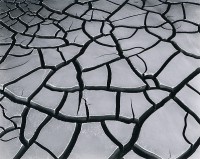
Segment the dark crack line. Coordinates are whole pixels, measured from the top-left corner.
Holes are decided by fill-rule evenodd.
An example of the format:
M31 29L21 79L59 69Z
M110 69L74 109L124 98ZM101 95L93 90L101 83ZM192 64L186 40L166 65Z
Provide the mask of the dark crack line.
M120 106L121 96L121 92L117 92L116 95L116 109L115 116L116 114L116 119L118 119L120 114Z
M66 148L62 154L59 158L60 159L64 159L68 158L73 149L75 145L79 135L81 131L81 128L82 124L80 123L76 123L76 127L73 135L71 139L71 140Z
M58 159L54 153L52 152L50 151L52 150L50 150L38 142L36 140L34 143L42 149L44 150L51 155L54 159Z
M77 115L78 115L80 109L81 103L81 102L83 95L84 83L82 77L82 68L78 61L79 60L74 60L76 61L73 61L74 66L77 72L77 73L76 77L79 84L80 89L79 92L79 100L78 104Z
M186 142L192 146L194 145L187 139L185 132L186 134L187 124L187 118L189 113L187 112L184 118L184 125L185 123L182 134L184 139L185 139Z
M122 152L123 150L123 146L112 134L109 130L104 120L103 122L102 120L101 125L103 129L103 130L110 140L118 146L120 151Z

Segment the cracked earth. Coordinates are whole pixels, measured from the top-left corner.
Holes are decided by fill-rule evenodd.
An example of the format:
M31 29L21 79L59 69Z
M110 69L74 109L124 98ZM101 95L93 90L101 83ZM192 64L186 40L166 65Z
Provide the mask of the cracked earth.
M200 78L200 17L200 3L196 0L107 0L0 0L0 133L0 159L68 159L108 159L130 159L134 158L161 159L170 159L174 158L181 159L197 159L200 154L199 146L200 142L200 86L199 82Z

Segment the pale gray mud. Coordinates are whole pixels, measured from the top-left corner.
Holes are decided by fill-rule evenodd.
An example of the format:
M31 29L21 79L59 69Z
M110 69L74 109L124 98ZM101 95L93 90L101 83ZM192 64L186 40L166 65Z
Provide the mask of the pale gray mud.
M54 0L0 0L0 159L119 159L139 159L143 158L150 159L198 159L200 155L200 44L200 2L196 0Z

